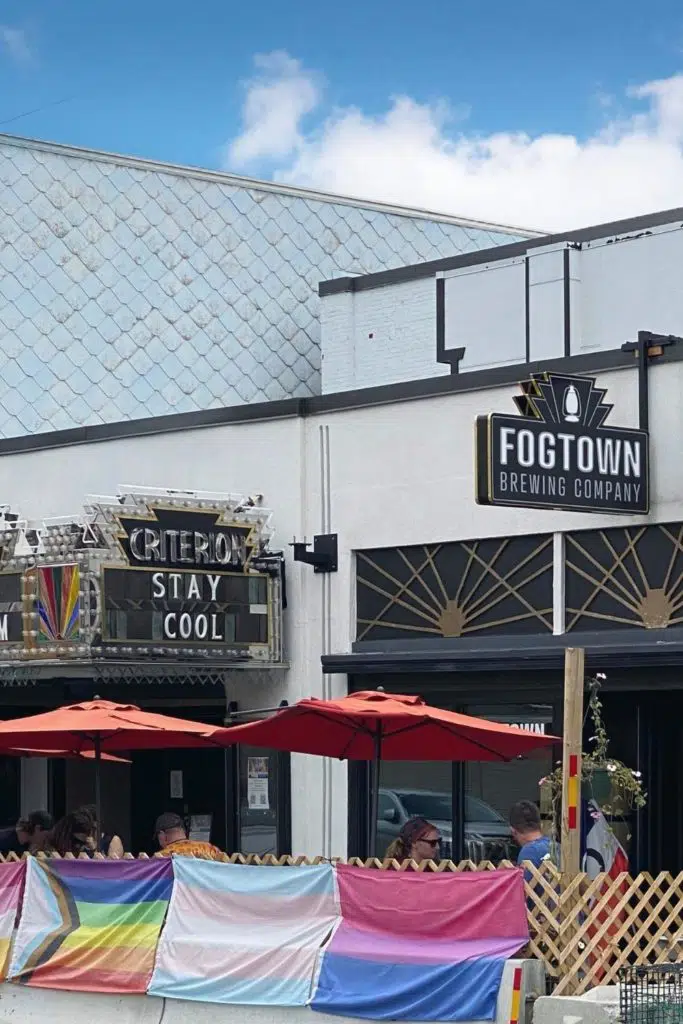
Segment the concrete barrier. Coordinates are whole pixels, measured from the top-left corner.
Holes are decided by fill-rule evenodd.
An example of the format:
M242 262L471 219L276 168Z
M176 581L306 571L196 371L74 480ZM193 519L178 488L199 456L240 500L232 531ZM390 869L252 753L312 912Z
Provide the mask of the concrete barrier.
M102 1024L211 1024L358 1024L358 1020L314 1012L307 1007L247 1006L164 999L150 996L116 996L42 989L7 983L0 985L0 1024L44 1024L46 1019L52 1024L75 1024L92 1021ZM521 967L521 987L517 1024L531 1024L530 1014L526 1014L527 1000L541 995L545 990L545 976L542 962L530 960L511 960L506 963L499 995L496 1024L512 1024L514 970Z
M0 985L0 1024L31 1024L47 1020L52 1024L73 1024L93 1022L100 1024L160 1024L165 1002L145 996L118 996L79 992L69 992L26 987L21 985L7 983Z
M619 985L599 986L580 996L543 996L535 1002L533 1012L533 1024L615 1024L619 1016Z

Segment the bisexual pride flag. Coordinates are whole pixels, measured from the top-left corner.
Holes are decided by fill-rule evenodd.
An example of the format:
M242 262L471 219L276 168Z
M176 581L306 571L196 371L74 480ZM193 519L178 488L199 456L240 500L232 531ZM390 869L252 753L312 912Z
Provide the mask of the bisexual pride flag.
M339 865L336 870L343 918L322 955L318 981L311 1003L313 1010L350 1017L381 1020L440 1021L494 1020L505 960L517 953L529 940L522 871L517 869L455 874L378 871Z
M8 976L10 980L37 987L110 993L145 993L153 970L155 951L173 886L173 865L169 859L140 860L39 860L29 858L23 908L14 944Z
M319 950L339 921L334 871L332 866L244 866L179 857L173 859L175 882L168 916L159 944L149 995L161 997L247 1005L302 1006L309 1001Z

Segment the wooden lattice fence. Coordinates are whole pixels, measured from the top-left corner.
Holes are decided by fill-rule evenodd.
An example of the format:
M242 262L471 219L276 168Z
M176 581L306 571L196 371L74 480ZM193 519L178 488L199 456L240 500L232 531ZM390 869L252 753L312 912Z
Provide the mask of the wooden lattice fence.
M646 873L633 877L624 873L614 880L603 874L594 879L582 873L565 881L553 864L545 864L539 869L527 864L530 879L526 884L530 940L525 954L543 961L554 994L579 994L597 985L615 983L620 967L683 961L683 874L660 873L656 877ZM453 872L509 869L514 866L508 861L496 866L489 862L476 864L471 861L416 864L354 858L334 861L372 869ZM325 858L259 856L234 854L227 858L229 863L274 866L320 864ZM15 861L17 857L11 854L0 860ZM125 859L134 859L132 854L125 854ZM147 854L140 854L138 859L147 859ZM105 859L100 853L95 859Z

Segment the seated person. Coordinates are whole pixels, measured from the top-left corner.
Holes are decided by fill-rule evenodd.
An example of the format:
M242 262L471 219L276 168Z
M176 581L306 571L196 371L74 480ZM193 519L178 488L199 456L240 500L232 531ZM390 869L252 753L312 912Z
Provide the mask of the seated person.
M110 858L122 858L124 855L124 849L122 840L116 833L109 833L104 829L100 828L98 837L96 806L92 805L85 805L78 810L84 814L89 815L92 820L93 826L93 839L92 844L94 853L100 853Z
M46 853L56 853L63 857L69 852L76 857L85 854L91 857L94 840L93 822L89 814L78 811L68 814L58 821L49 835L44 848Z
M554 844L550 837L542 833L540 813L538 807L533 801L523 800L515 804L511 810L509 818L512 834L515 841L521 848L516 862L521 867L526 861L539 868L544 861L554 861ZM531 872L525 867L525 881L529 883L532 879Z
M43 849L49 833L53 826L52 816L46 811L39 810L32 812L24 818L21 818L13 828L3 830L0 834L0 854L6 856L12 852L20 856L26 852L36 853Z
M180 855L215 861L228 861L228 856L211 843L189 839L184 821L177 813L167 812L158 817L155 826L154 835L161 849L161 856Z

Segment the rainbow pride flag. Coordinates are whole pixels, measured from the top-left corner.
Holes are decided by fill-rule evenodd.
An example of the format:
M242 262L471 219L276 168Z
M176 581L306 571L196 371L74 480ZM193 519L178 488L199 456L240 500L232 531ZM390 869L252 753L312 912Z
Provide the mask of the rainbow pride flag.
M0 863L0 980L5 980L9 963L9 955L17 916L20 906L26 872L26 861Z
M234 865L177 857L173 859L175 882L167 920L160 940L149 994L162 997L247 1005L302 1006L309 1000L320 947L339 921L333 866L270 867Z
M343 920L323 953L317 985L311 1004L314 1010L350 1017L381 1020L440 1021L494 1020L505 961L529 942L522 870L453 874L377 871L340 865L336 868Z
M153 971L155 951L173 887L173 866L170 860L124 861L61 860L41 861L31 858L27 864L26 886L22 913L13 948L8 976L10 980L37 987L111 993L145 993Z

